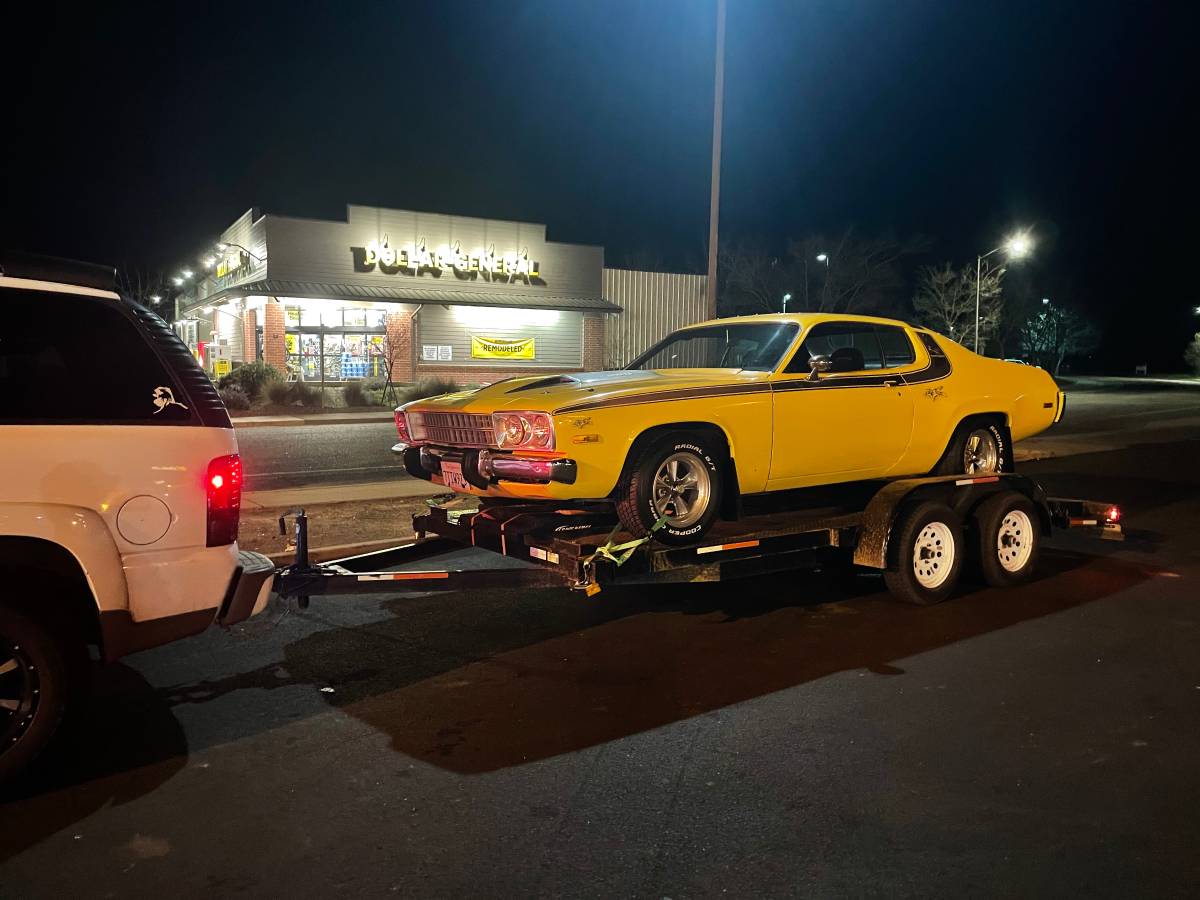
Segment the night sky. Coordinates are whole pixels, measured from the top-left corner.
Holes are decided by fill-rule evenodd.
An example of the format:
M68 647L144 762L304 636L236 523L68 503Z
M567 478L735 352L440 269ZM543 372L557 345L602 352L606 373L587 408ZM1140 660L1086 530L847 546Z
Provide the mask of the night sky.
M637 253L680 269L702 270L707 222L715 2L513 1L509 3L168 3L41 7L31 19L6 18L2 245L140 267L172 267L189 260L245 209L340 219L346 202L544 222L552 240L603 244L611 264ZM752 238L781 251L788 237L855 226L864 233L926 234L934 240L930 259L967 263L1015 225L1032 225L1040 245L1021 275L1037 292L1090 311L1107 332L1100 358L1118 368L1143 360L1179 369L1182 347L1196 329L1196 148L1195 4L1062 2L729 0L721 239Z

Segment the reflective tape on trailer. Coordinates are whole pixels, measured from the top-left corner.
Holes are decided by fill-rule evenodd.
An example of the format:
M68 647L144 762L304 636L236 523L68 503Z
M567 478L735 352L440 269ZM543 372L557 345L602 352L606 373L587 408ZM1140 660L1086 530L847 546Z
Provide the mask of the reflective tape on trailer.
M547 562L551 564L559 564L559 554L534 546L529 547L530 556Z
M396 581L446 579L450 576L448 571L424 571L422 572L380 573L366 574L357 575L357 581Z
M993 483L1001 480L998 475L993 475L989 476L984 476L962 479L954 481L956 486L962 486L972 484Z
M759 539L735 542L719 545L714 545L705 547L697 548L696 552L698 555L731 550L757 547L760 543Z

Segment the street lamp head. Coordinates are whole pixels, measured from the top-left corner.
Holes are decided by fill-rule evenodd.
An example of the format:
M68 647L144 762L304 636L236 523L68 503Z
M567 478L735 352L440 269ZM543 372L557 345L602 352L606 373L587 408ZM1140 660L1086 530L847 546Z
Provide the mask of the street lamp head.
M219 242L215 245L215 249L219 252L223 252L228 249L228 245L223 242Z
M1005 242L1004 247L1007 254L1010 258L1015 260L1020 259L1028 255L1032 249L1032 240L1028 233L1023 231L1012 234Z
M1051 299L1047 298L1042 298L1042 301L1043 305L1049 305Z
M791 300L792 296L790 293L785 293L782 298L785 303Z
M1199 315L1200 315L1200 306L1196 306L1194 309L1194 314Z
M153 294L148 298L154 303L159 303L162 299L161 295L157 294Z
M184 279L180 276L175 276L171 279L174 286L178 287L183 285Z
M825 253L821 253L816 256L816 260L819 262L828 263L828 255Z
M193 276L193 272L189 269L184 269L180 274L183 280L190 280Z

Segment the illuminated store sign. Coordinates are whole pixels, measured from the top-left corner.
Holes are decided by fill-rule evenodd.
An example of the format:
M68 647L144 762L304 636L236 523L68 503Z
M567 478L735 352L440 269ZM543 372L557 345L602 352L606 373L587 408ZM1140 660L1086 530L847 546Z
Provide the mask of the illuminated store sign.
M448 270L463 281L480 278L487 281L520 282L528 284L543 284L539 262L530 259L527 249L500 255L496 254L494 245L469 253L463 251L460 242L429 250L423 237L414 244L397 248L391 247L386 234L382 241L372 241L364 247L352 247L356 270L365 271L378 270L386 274L402 273L412 275L432 274L438 275Z

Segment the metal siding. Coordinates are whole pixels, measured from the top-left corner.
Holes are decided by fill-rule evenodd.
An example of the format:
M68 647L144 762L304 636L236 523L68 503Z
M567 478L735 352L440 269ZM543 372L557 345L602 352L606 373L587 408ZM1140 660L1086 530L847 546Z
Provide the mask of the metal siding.
M516 368L545 367L561 369L578 369L582 367L582 314L574 311L558 311L550 314L558 316L552 324L499 325L506 317L510 319L523 311L497 309L498 322L475 325L461 321L456 316L456 307L447 308L433 304L424 304L418 313L413 352L420 366L442 365L449 368L480 367L492 369L511 367ZM531 337L535 339L535 358L518 360L472 359L470 338L472 334L482 337L501 339L521 339ZM450 345L453 349L453 360L438 363L421 359L423 345ZM484 312L476 307L469 313Z
M622 313L608 317L606 363L607 368L619 368L674 330L707 319L706 276L700 275L661 273L605 268L603 272L604 298L622 307Z

